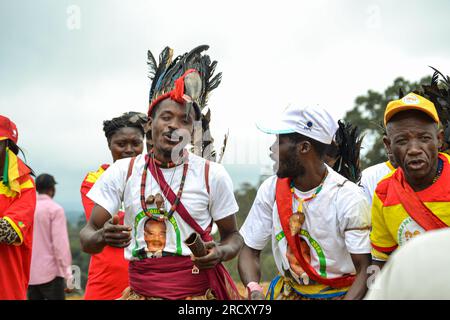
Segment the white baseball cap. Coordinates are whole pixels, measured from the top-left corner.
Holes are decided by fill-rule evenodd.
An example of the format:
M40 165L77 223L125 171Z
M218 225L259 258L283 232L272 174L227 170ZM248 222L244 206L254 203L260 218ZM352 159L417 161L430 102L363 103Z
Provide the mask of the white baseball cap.
M312 107L300 108L292 105L287 107L281 116L281 118L275 121L267 127L257 124L258 129L269 134L281 134L298 133L323 143L326 144L331 144L338 128L338 124L326 110L320 107Z

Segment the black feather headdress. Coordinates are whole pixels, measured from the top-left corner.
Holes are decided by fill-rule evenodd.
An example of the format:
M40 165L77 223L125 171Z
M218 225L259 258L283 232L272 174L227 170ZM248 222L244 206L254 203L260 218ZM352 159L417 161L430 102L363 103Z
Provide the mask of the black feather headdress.
M333 169L351 181L357 183L361 178L360 155L360 151L363 137L359 135L357 127L349 123L345 123L340 120L338 122L339 127L336 133L335 140L338 150L338 155L335 163Z
M445 138L447 142L450 142L450 81L450 77L443 74L438 70L430 66L434 71L431 81L429 85L422 85L423 95L429 100L433 102L435 106L438 113L441 124L443 125L446 132Z
M200 147L194 147L194 153L205 157L209 159L215 160L215 153L212 147L213 140L209 132L209 125L211 116L209 109L207 114L201 114L207 104L210 92L218 87L221 81L222 73L214 74L217 63L217 61L211 61L210 56L201 53L209 49L209 45L200 45L188 52L173 58L173 49L167 47L159 54L159 64L149 50L148 55L149 77L152 81L149 94L149 106L148 115L150 116L156 106L163 100L169 98L186 106L186 116L188 116L191 108L194 108L197 120L201 121L202 136L196 140L201 139ZM198 141L193 141L194 146L198 146ZM204 133L206 133L204 140Z
M188 52L173 59L173 49L167 47L160 53L158 65L150 50L148 54L149 78L153 81L149 93L149 103L152 104L159 98L175 89L177 80L181 78L187 71L192 69L198 71L190 77L188 73L184 80L184 93L191 98L200 111L206 106L208 100L208 96L211 91L218 87L221 81L222 73L214 74L217 63L216 61L212 61L208 55L201 54L210 47L206 45L201 45Z

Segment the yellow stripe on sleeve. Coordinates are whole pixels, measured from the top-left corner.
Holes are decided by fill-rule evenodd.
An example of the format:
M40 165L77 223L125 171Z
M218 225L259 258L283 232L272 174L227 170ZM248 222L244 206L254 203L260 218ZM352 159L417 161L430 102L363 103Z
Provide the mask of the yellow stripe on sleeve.
M372 248L371 251L371 253L373 260L383 261L387 261L389 258L390 257L386 254L377 250L374 248Z
M105 171L101 166L96 172L89 172L88 175L85 180L87 182L92 183L94 184Z

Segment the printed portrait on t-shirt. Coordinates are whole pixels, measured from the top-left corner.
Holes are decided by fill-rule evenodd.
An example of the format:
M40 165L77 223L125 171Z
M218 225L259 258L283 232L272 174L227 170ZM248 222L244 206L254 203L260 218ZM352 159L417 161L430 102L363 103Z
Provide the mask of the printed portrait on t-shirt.
M287 258L292 271L298 276L300 276L305 272L296 258L290 246L288 244L287 247L286 256ZM308 263L310 263L311 259L310 254L310 250L308 245L302 238L301 241L301 249L303 257L305 258Z
M141 211L134 218L131 244L129 248L130 249L131 257L138 260L149 258L158 258L162 257L163 250L164 251L170 250L170 241L173 241L173 237L170 230L172 223L176 224L176 221L172 222L168 220L156 220L151 218ZM159 214L159 210L152 208L148 211L154 215ZM125 252L125 256L127 257L127 252ZM169 220L174 220L173 218Z
M144 225L144 238L147 245L147 251L153 254L161 254L166 244L166 226L165 222L161 221L157 221L152 219L148 219Z

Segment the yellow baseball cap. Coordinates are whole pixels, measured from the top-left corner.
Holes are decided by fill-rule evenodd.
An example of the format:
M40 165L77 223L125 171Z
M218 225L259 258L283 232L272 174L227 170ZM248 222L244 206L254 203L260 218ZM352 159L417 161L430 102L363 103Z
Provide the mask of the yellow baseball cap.
M417 110L425 113L429 116L438 124L440 120L436 109L433 103L425 98L421 96L414 93L409 93L404 97L400 99L389 102L386 108L384 116L384 121L385 127L387 123L396 113L407 110Z

